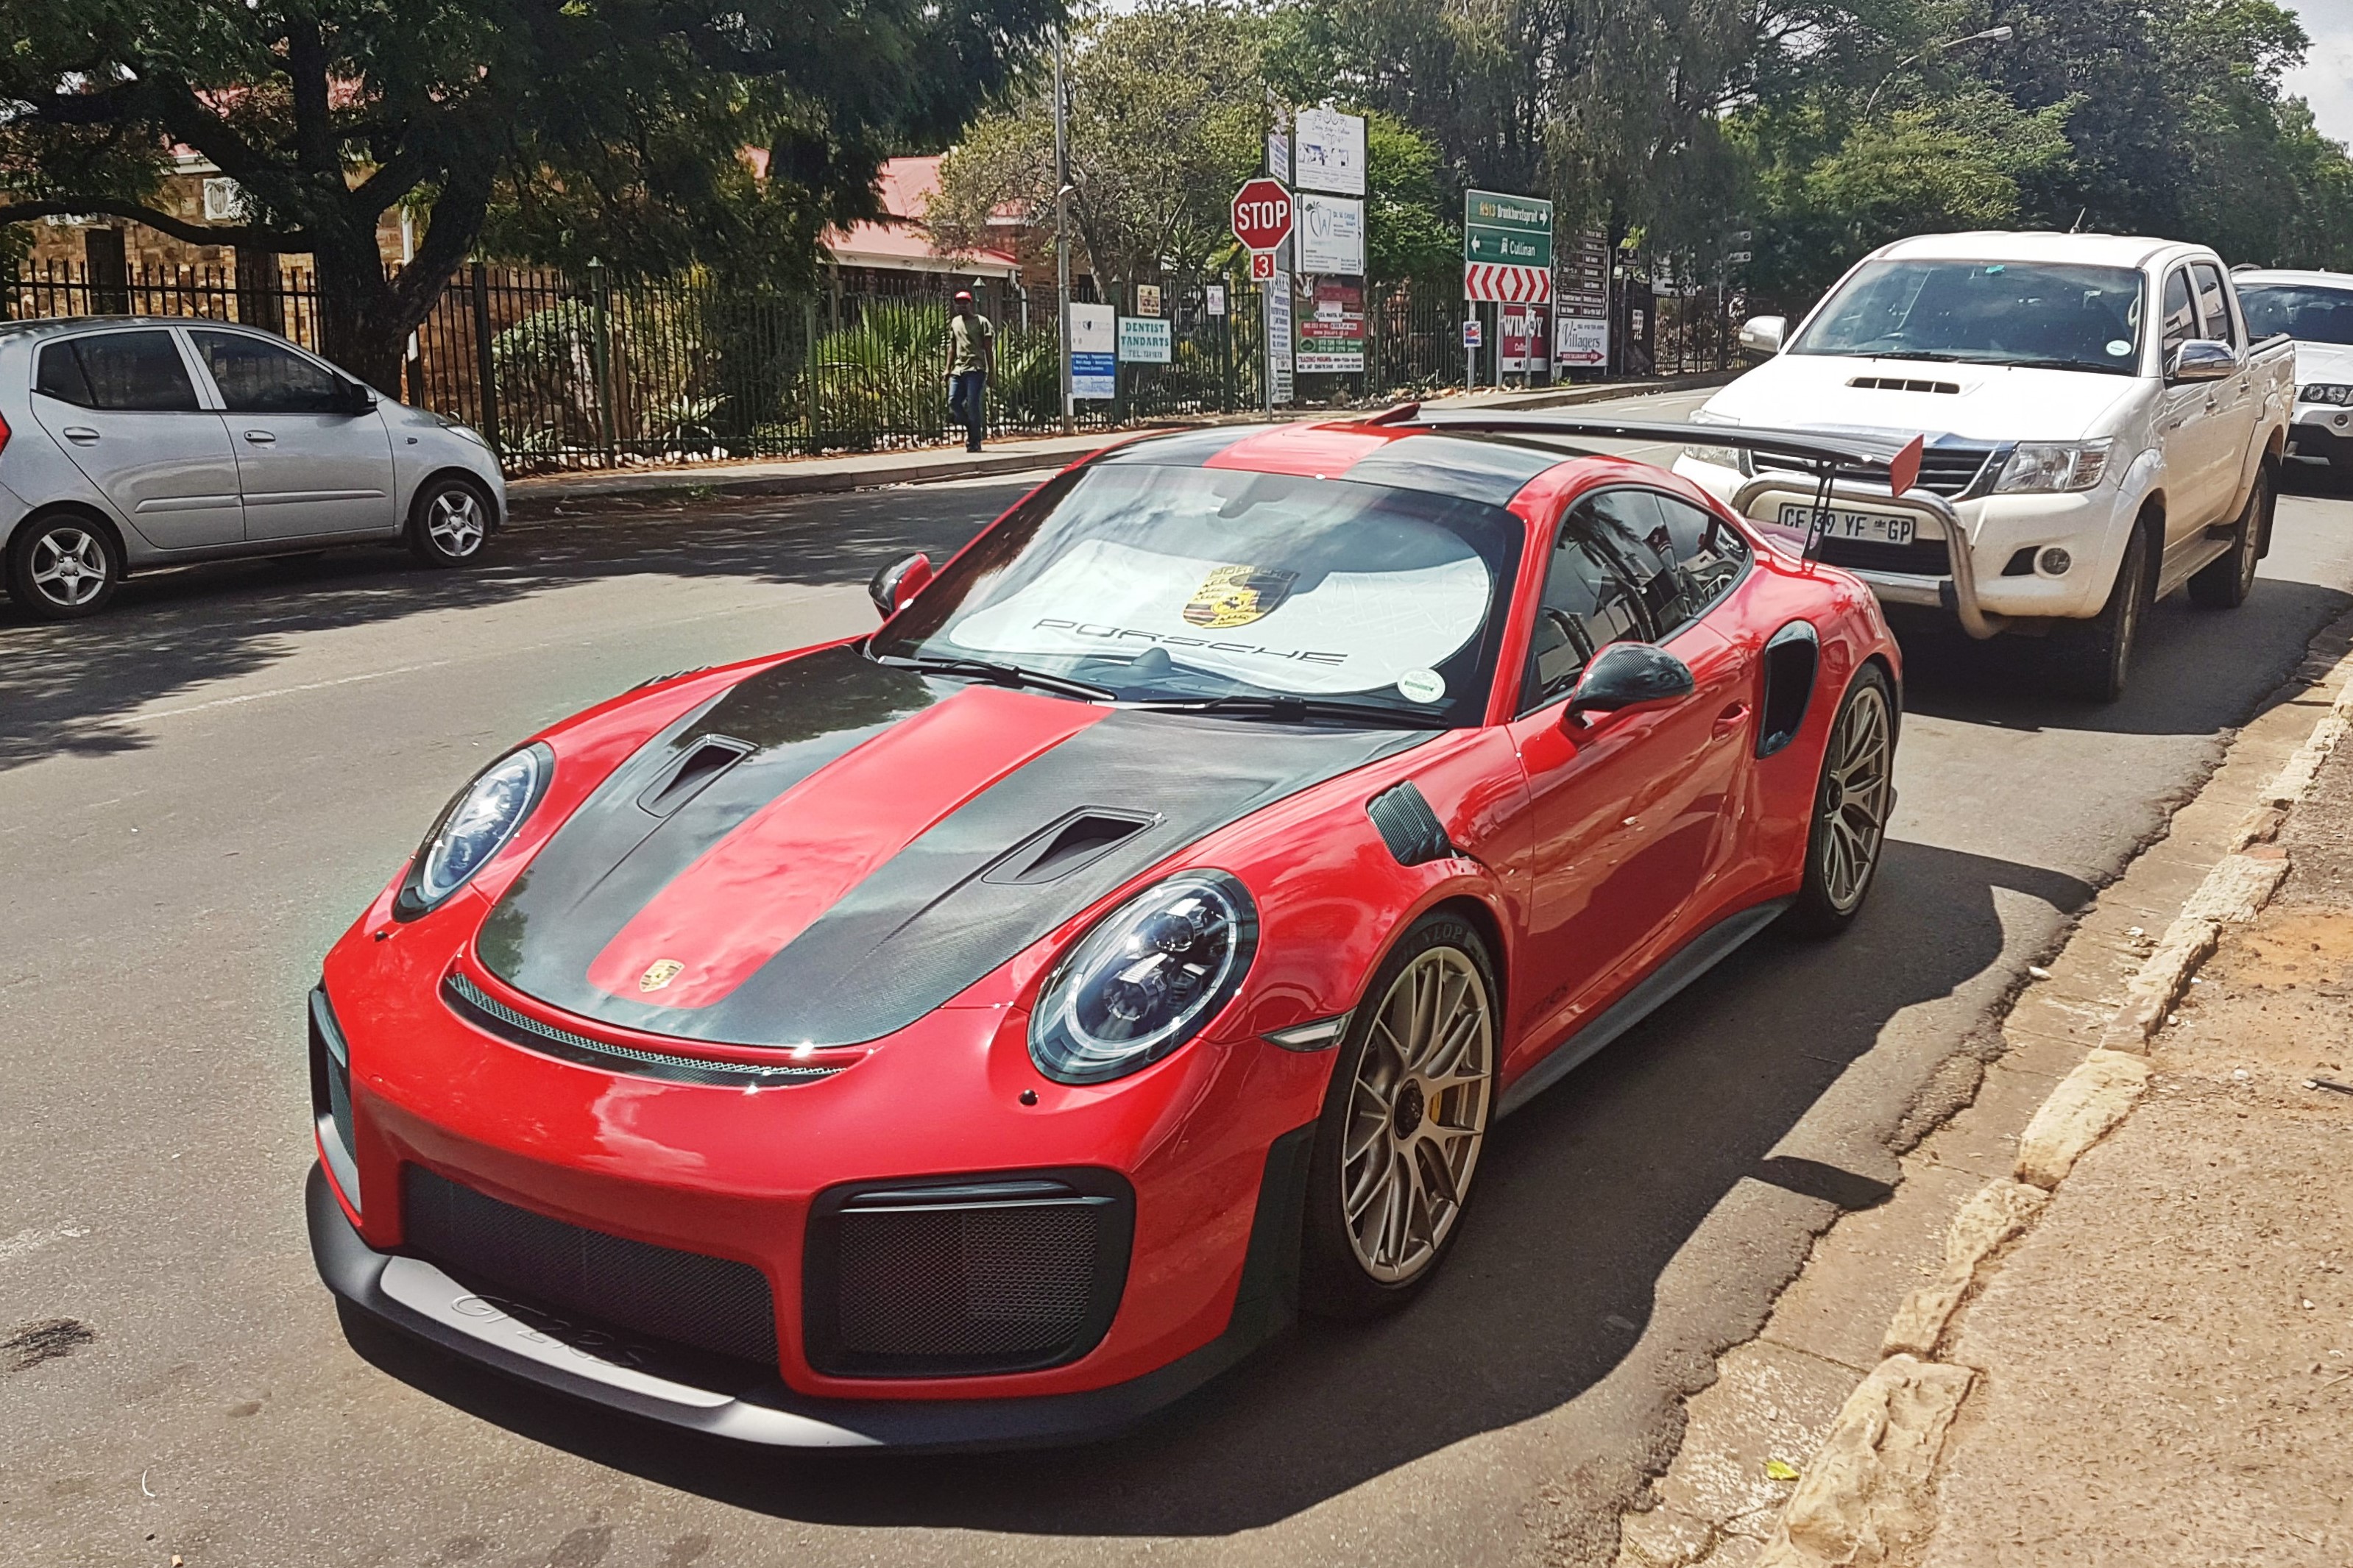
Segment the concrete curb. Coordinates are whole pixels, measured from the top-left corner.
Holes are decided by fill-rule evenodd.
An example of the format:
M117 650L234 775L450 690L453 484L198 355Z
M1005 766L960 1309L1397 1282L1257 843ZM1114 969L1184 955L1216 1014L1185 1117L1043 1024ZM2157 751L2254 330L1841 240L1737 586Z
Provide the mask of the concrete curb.
M1015 450L984 455L961 461L907 463L856 469L845 468L734 478L690 470L618 476L596 485L509 491L510 515L532 521L554 516L568 502L596 503L619 499L651 500L684 494L739 497L834 493L900 484L933 482L1008 474L1065 466L1145 431L1122 431L1095 447L1044 452Z
M2128 986L2126 999L2104 1028L2100 1043L2047 1097L2021 1137L2013 1179L1989 1184L1966 1204L1947 1230L1940 1277L1907 1294L1892 1319L1881 1347L1884 1359L1842 1406L1757 1561L1758 1568L1818 1568L1884 1563L1925 1542L1933 1526L1934 1471L1946 1433L1977 1373L1934 1360L1956 1313L1980 1289L2004 1252L2033 1226L2077 1161L2125 1120L2142 1096L2148 1078L2147 1046L2227 926L2253 921L2275 892L2290 868L2285 852L2267 841L2312 787L2331 752L2353 728L2353 684L2348 682L2237 832L2237 849L2212 866ZM2315 684L2353 668L2349 651Z

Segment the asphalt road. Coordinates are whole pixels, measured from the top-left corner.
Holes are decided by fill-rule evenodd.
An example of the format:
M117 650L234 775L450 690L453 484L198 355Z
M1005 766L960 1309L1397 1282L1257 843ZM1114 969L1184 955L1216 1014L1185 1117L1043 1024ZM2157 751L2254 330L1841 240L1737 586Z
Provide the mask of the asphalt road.
M310 1269L300 1195L311 1151L300 1009L321 952L398 863L452 787L513 736L644 679L870 625L863 578L903 549L953 547L1022 487L976 482L517 529L488 571L429 575L388 552L192 572L130 585L109 617L64 630L0 619L0 1563L381 1564L644 1568L750 1564L1606 1563L1619 1506L1672 1448L1683 1397L1709 1380L1715 1353L1751 1332L1839 1205L1872 1203L1898 1174L1889 1144L1968 1081L1949 1069L2016 980L2215 763L2226 736L2298 661L2309 634L2353 605L2353 504L2299 495L2282 503L2275 552L2250 604L2229 615L2159 607L2128 700L2104 710L2051 700L2019 658L1946 647L1915 651L1894 841L1871 909L1841 943L1812 947L1768 935L1498 1131L1449 1272L1409 1314L1369 1328L1311 1327L1126 1438L1066 1455L850 1461L722 1452L501 1384L382 1334L345 1327ZM1690 395L1638 405L1668 417L1696 404Z

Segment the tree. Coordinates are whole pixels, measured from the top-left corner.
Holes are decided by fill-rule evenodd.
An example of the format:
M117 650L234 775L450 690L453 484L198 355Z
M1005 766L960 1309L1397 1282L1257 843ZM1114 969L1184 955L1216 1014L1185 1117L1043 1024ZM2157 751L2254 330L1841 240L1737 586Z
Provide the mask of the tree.
M876 168L898 144L942 143L1007 80L1061 9L1058 0L0 0L13 47L0 55L0 225L63 213L99 213L134 219L186 240L316 258L324 351L363 378L392 385L404 337L423 320L501 201L510 227L579 248L610 244L654 261L758 242L808 257L827 224L871 211ZM248 213L231 226L192 225L157 208L153 199L175 143L205 156L237 183ZM402 206L425 219L414 260L388 279L378 257L377 223ZM758 191L738 160L744 146L769 148L767 181Z
M1261 167L1270 89L1278 102L1312 102L1327 97L1328 73L1297 45L1282 12L1266 15L1219 3L1149 0L1136 11L1097 17L1072 37L1067 77L1072 225L1079 247L1105 285L1151 274L1164 263L1196 270L1231 248L1229 204L1235 188ZM990 218L1008 206L1020 210L1031 246L1050 245L1055 188L1050 83L1038 80L999 111L983 118L945 160L932 225L951 245L991 244ZM1448 215L1456 197L1432 140L1394 116L1374 110L1367 116L1366 264L1376 280L1393 279L1451 265L1459 256L1459 237Z
M1233 190L1259 163L1266 115L1258 19L1234 5L1149 0L1134 12L1096 17L1074 33L1067 54L1068 136L1073 235L1103 286L1156 272L1163 261L1198 268L1226 244L1228 203ZM1033 235L1051 220L1056 185L1050 82L1035 79L1008 107L979 121L943 163L941 190L931 215L934 227L953 244L987 244L988 217L1008 205L1023 210Z

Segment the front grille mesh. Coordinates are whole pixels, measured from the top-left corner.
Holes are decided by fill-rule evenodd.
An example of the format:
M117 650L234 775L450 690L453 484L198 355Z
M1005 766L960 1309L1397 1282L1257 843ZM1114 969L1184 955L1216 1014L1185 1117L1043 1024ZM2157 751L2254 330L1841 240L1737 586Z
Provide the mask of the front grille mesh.
M484 1029L528 1048L583 1066L680 1082L724 1087L784 1087L821 1081L852 1064L849 1059L808 1066L714 1060L625 1047L584 1036L520 1012L490 996L461 971L452 971L444 982L444 996L452 1010Z
M1963 496L1972 489L1987 466L1992 448L1981 447L1932 446L1924 447L1917 483L1919 488L1947 499Z
M806 1345L811 1367L849 1377L946 1376L1010 1373L1063 1364L1088 1353L1107 1332L1124 1289L1134 1227L1134 1192L1123 1179L1108 1171L1075 1168L903 1184L862 1184L821 1194L812 1210L806 1251L803 1304Z
M404 1169L405 1245L402 1248L459 1273L469 1286L509 1289L530 1303L565 1309L648 1336L773 1365L776 1356L772 1296L765 1275L748 1264L653 1245L581 1227L501 1202L415 1164Z
M852 1212L841 1217L839 1253L839 1343L853 1355L1025 1357L1053 1350L1070 1340L1087 1317L1096 1267L1096 1223L1088 1209L1073 1205L910 1212Z

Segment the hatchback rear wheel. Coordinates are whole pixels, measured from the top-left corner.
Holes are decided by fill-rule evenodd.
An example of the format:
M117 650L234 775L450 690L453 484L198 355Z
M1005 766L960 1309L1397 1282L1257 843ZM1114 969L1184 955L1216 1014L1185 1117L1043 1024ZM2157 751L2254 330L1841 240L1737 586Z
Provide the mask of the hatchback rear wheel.
M120 551L106 530L84 517L68 513L33 520L21 526L11 541L6 558L6 584L12 598L28 614L44 620L72 620L99 613L111 599L123 573Z
M1461 918L1440 912L1414 924L1377 973L1342 1045L1317 1135L1310 1178L1303 1305L1324 1316L1364 1319L1401 1307L1430 1279L1457 1236L1493 1112L1501 1049L1493 963L1481 935Z

